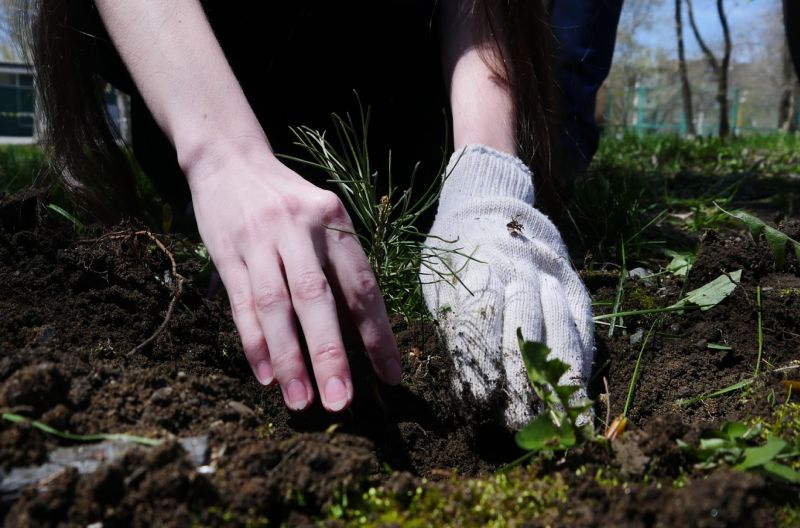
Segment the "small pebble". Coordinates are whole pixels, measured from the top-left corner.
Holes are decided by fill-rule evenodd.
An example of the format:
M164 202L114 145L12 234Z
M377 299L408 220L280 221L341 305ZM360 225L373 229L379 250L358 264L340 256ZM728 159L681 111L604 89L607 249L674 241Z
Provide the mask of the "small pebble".
M157 390L152 393L149 399L151 403L158 404L165 404L169 403L172 399L174 388L167 386Z
M636 332L630 335L630 344L633 345L640 343L642 341L644 333L644 329L643 328L639 328Z
M255 416L255 412L251 408L240 402L236 401L229 401L228 404L229 406L243 417Z
M215 473L215 469L213 466L209 465L204 465L197 468L198 473L206 475Z

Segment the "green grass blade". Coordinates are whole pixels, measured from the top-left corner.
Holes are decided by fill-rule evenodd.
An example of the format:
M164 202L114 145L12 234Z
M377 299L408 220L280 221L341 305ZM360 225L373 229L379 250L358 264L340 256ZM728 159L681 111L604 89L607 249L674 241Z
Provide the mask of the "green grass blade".
M74 225L76 232L80 233L85 230L85 225L81 222L73 215L61 207L55 204L51 203L47 205L47 208L68 221Z
M761 294L761 287L757 286L757 291L757 360L754 373L754 376L758 376L762 357L763 345L762 311Z
M39 430L46 433L63 439L82 442L111 441L130 442L148 446L156 446L161 444L162 440L133 435L125 434L103 433L84 435L59 430L39 421L29 419L14 413L6 412L2 414L2 419L16 424L27 423Z
M620 240L621 246L621 258L622 266L620 270L619 278L612 312L618 312L621 305L624 288L624 282L627 277L626 260L625 243L622 239ZM612 318L611 321L608 336L613 337L616 325L616 318Z
M645 348L649 340L658 321L657 319L652 324L642 343L631 378L622 415L623 417L627 417L627 415L632 398L640 367L641 362Z
M716 397L744 388L750 385L754 382L754 378L747 378L726 387L704 393L694 398L679 399L675 403L676 405L681 406L689 405L697 402Z

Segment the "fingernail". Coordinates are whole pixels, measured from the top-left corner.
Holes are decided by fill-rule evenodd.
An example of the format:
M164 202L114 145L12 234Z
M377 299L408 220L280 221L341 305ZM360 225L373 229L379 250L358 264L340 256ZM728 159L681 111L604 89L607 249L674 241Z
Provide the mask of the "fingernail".
M334 376L328 379L325 386L325 392L328 409L334 412L344 409L347 403L348 397L346 387L340 378Z
M400 383L402 374L400 366L397 360L392 358L385 362L383 371L385 380L388 384L395 385Z
M256 376L260 383L265 386L270 384L273 382L274 378L273 370L268 362L264 360L258 362L256 366Z
M305 385L300 380L294 379L288 385L286 389L289 407L293 410L298 411L303 410L306 406L308 402L308 394Z

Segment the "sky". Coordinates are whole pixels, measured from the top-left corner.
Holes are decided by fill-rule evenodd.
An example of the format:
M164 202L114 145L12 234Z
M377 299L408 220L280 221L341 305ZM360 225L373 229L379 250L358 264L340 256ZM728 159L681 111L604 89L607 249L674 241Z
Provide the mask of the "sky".
M749 60L749 52L761 44L759 40L763 36L762 27L766 21L773 17L780 20L782 8L781 0L725 0L725 5L731 30L736 60L744 62ZM637 39L642 45L652 48L661 48L674 54L676 43L674 20L674 0L662 0L654 11L651 26L640 30ZM716 49L721 49L722 33L716 9L716 0L693 0L696 20L705 40ZM700 57L701 52L688 24L688 17L684 8L684 39L688 58ZM8 34L0 27L0 45L8 43ZM6 55L6 50L0 49L0 55ZM12 58L0 56L0 60Z
M748 50L758 46L763 35L761 26L771 19L780 19L782 10L781 0L726 0L725 6L732 37L734 49L739 48L735 53L738 61L748 61ZM643 46L658 47L671 51L675 51L676 41L674 19L675 3L671 0L665 0L655 10L651 27L641 30L638 40ZM717 13L715 0L693 0L695 18L701 33L708 44L716 49L720 49L723 38L721 27ZM699 56L701 52L688 24L688 16L684 7L684 38L687 56L691 58Z

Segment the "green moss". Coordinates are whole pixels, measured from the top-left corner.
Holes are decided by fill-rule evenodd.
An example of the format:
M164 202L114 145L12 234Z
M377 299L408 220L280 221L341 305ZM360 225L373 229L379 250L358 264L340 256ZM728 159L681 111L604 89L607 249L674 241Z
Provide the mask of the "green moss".
M759 418L755 418L751 420L750 425L762 424L763 428L761 436L763 441L769 435L780 437L789 442L800 441L800 403L788 402L790 403L779 404L773 411L772 415L769 419ZM791 459L782 461L796 470L800 470L800 458L794 457Z
M522 524L535 518L545 525L553 522L561 516L560 506L566 502L568 488L561 475L547 476L539 475L534 465L526 468L516 468L508 473L488 476L484 478L460 479L456 476L448 481L429 483L424 480L422 485L405 497L399 497L381 488L372 488L350 504L346 501L330 508L327 513L328 519L344 522L348 525L365 526L397 525L406 527L439 526L480 526L497 527Z
M794 504L785 505L778 511L778 526L782 528L787 528L800 526L800 495Z
M780 404L774 409L770 419L756 418L752 421L753 425L760 423L764 426L764 434L771 434L782 438L788 441L792 441L796 439L800 438L800 403L789 402L789 403Z
M600 466L595 470L594 480L603 487L612 488L619 486L621 483L620 477L617 470L609 466ZM581 476L586 473L586 469L583 465L576 473L577 476Z
M639 309L644 310L656 308L657 306L655 301L651 295L647 293L646 289L642 285L637 285L625 291L625 303L626 309Z
M795 288L790 287L786 288L779 289L779 296L783 298L788 297L795 297L800 296L800 288Z

